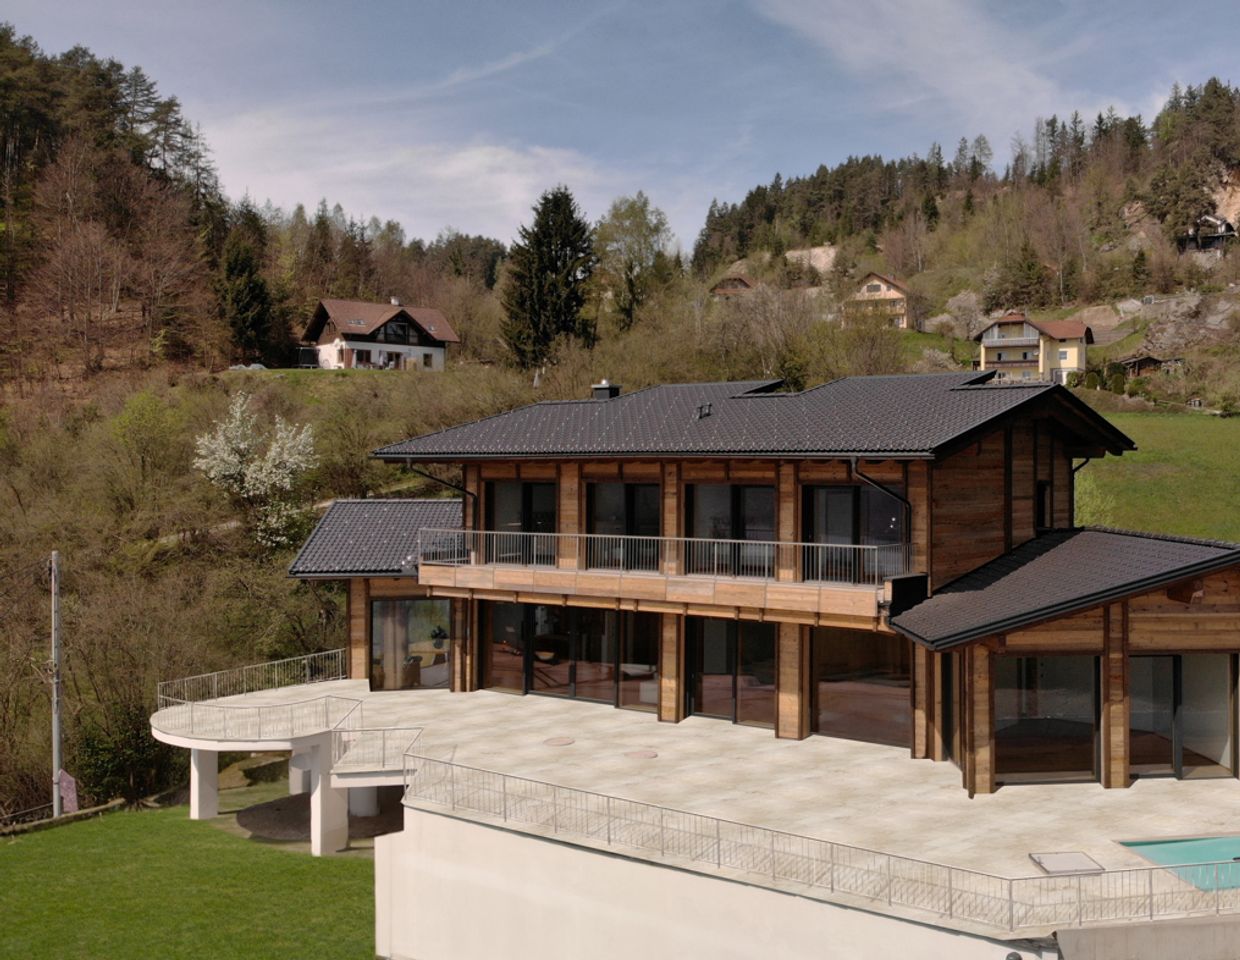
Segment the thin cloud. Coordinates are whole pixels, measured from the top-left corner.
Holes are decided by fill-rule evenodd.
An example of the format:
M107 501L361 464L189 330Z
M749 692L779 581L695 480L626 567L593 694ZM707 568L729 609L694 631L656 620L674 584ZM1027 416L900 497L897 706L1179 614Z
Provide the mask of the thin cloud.
M1071 109L1073 98L1053 77L1034 67L1045 59L1029 39L998 23L980 4L964 0L874 0L864 5L842 0L754 0L759 13L818 47L847 73L864 81L873 92L866 97L872 106L909 112L928 111L941 117L945 110L965 129L1006 137L1016 128L1028 124L1033 116Z
M236 196L245 193L288 210L300 202L312 207L323 196L358 218L375 215L400 222L409 236L432 237L445 227L510 241L521 223L529 221L531 207L542 192L562 182L568 185L589 215L597 216L619 189L621 176L577 151L537 145L493 142L482 139L460 142L437 136L432 130L411 131L397 143L382 125L353 124L342 130L340 117L307 118L291 112L266 110L240 115L206 129L222 177Z

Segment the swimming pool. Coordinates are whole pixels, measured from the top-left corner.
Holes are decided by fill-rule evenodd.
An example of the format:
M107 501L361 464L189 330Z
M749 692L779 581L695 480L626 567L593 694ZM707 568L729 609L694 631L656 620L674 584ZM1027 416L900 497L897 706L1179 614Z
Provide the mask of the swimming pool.
M1175 873L1201 890L1230 889L1240 888L1240 836L1210 837L1122 842L1123 845L1155 864L1176 867Z

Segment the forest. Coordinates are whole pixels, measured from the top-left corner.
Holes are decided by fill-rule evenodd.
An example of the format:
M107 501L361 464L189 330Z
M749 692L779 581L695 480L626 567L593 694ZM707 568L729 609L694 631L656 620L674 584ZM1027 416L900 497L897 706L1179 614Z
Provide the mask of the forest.
M201 131L144 71L79 47L53 56L10 26L0 26L0 533L0 812L45 802L48 782L47 557L59 549L64 570L66 764L87 797L141 797L178 780L184 758L153 743L146 728L157 680L340 646L344 600L336 587L292 582L284 572L319 503L338 496L438 494L436 486L370 460L375 446L535 400L584 396L601 376L634 389L654 382L777 376L800 388L842 375L960 368L971 359L970 326L984 311L1014 307L1052 311L1157 291L1224 289L1236 277L1231 256L1211 270L1176 252L1175 239L1215 204L1240 162L1240 92L1216 80L1174 91L1157 117L1044 118L1000 161L985 137L962 138L950 161L939 146L895 161L868 155L754 188L739 203L714 202L691 252L676 250L664 216L643 192L618 198L604 211L582 212L567 185L548 184L512 243L445 230L433 239L408 237L398 222L310 197L286 211L257 198L226 196ZM289 369L303 323L320 297L400 300L440 308L462 337L445 374L431 377ZM964 295L978 301L970 320L928 333L902 333L880 325L839 323L840 305L869 269L907 278L923 317L949 316ZM280 449L290 453L262 502L223 483L210 441L239 409L250 464ZM713 298L712 284L736 268L761 281L745 298ZM825 274L786 253L825 244L836 254ZM268 370L228 370L254 362Z

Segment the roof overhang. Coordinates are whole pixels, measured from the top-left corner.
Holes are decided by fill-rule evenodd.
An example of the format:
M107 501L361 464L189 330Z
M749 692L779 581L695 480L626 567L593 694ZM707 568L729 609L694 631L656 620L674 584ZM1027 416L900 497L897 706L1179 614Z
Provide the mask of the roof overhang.
M1240 564L1240 549L1229 554L1186 565L1168 573L1144 578L1104 590L1084 593L1078 597L1012 616L1002 618L943 637L930 640L890 620L889 625L893 630L934 651L950 649L1016 630L1054 621L1070 615L1187 581Z

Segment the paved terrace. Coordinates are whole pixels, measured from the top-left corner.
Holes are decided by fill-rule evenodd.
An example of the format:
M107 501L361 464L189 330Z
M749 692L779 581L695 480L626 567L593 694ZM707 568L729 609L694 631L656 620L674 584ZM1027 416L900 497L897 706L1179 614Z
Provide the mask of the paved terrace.
M939 863L1013 877L1038 875L1030 852L1084 851L1108 870L1149 865L1118 843L1123 840L1236 833L1240 820L1240 784L1233 779L1196 781L1145 780L1126 790L1105 790L1097 784L1020 785L969 800L953 764L910 760L906 749L815 736L803 741L776 740L771 731L694 717L677 724L658 723L652 714L536 695L522 697L489 691L455 695L445 690L370 692L365 681L339 680L258 692L214 701L249 706L282 704L330 695L363 700L364 726L422 727L419 753L465 765ZM569 746L551 746L545 740L571 736ZM658 757L628 756L639 751L655 751Z

